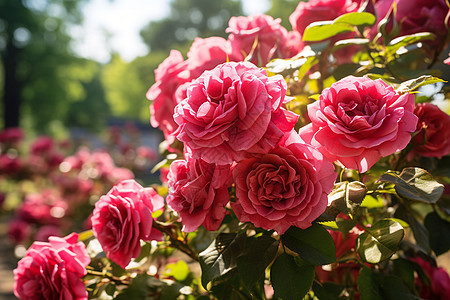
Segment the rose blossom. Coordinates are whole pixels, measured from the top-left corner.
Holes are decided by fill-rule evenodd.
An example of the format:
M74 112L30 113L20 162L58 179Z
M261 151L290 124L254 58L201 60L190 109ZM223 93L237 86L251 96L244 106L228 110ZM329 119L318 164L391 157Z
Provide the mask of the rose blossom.
M425 41L425 44L437 46L443 44L446 38L448 31L445 22L446 16L449 11L449 9L444 0L395 0L397 9L396 8L395 21L399 24L400 32L395 36L400 36L423 32L430 32L435 34L436 38L431 41ZM394 0L379 0L375 5L377 16L377 22L374 26L369 35L372 39L376 34L377 24L384 18L391 8L393 4Z
M411 142L414 146L410 152L409 156L413 155L414 153L422 156L431 157L436 157L441 158L446 155L450 154L450 116L435 105L430 103L420 103L416 105L414 112L417 116L419 120L417 124L417 129L418 133L414 136Z
M14 293L19 299L75 299L77 300L88 299L88 294L81 278L87 273L85 267L90 263L90 259L82 242L77 242L78 236L75 232L64 238L54 237L50 237L48 242L34 242L30 248L26 252L25 257L20 260L17 267L14 271L15 278Z
M448 299L448 295L450 294L450 277L444 268L440 267L435 267L429 262L418 256L414 257L411 257L410 260L418 264L425 273L429 278L430 285L425 284L417 277L415 281L415 285L419 292L420 297L424 299L434 299L441 300Z
M155 71L155 79L156 81L147 92L146 97L153 102L150 105L150 121L152 126L161 129L165 135L166 139L170 138L170 134L177 128L177 124L173 121L173 112L174 108L178 103L178 99L174 95L175 90L184 83L191 81L190 73L186 69L186 63L181 53L176 50L171 50L170 54L158 67ZM169 141L173 142L173 138Z
M160 236L160 232L152 230L152 213L164 207L164 199L152 188L144 188L133 180L124 180L113 187L107 194L102 196L95 206L91 220L94 234L106 252L108 258L125 268L132 259L138 257L141 249L140 240L148 241Z
M230 165L220 165L210 164L200 159L193 159L188 151L186 154L186 160L176 160L171 164L168 176L169 193L167 197L167 202L168 206L178 213L181 219L183 226L182 230L186 232L191 232L196 230L202 223L206 229L212 231L217 230L221 223L226 213L225 207L229 200L228 186L231 175Z
M252 222L255 226L270 230L273 229L282 235L290 226L296 226L304 229L311 226L311 222L321 215L325 210L328 203L327 196L333 188L336 177L333 164L326 160L319 151L309 145L303 143L296 133L293 131L285 137L286 141L266 153L238 162L232 172L236 187L236 201L231 203L234 212L241 222Z
M271 59L278 58L287 58L293 56L287 51L288 32L280 23L280 19L274 19L270 16L266 15L253 15L246 17L242 16L236 17L231 17L229 21L229 26L226 30L227 33L230 33L229 38L233 51L240 54L242 60L249 55L252 57L250 61L256 65L263 66L267 64Z
M195 38L187 54L187 69L189 69L191 76L194 79L200 76L204 71L212 69L218 65L230 61L238 61L242 59L240 52L233 52L229 41L221 37L211 37L207 38Z
M246 157L250 153L264 153L275 146L284 134L292 129L297 120L297 115L284 109L282 105L286 102L286 83L281 75L268 77L266 71L246 62L235 63L229 62L218 66L211 71L207 71L189 86L186 99L181 102L175 109L174 119L180 126L174 134L192 150L193 159L201 158L209 163L224 164L231 164L234 160L238 161Z
M316 147L328 158L332 161L338 161L347 168L353 169L365 172L378 161L380 157L389 155L406 147L411 138L410 133L416 131L417 117L413 114L415 100L414 95L407 93L400 95L390 86L379 79L374 81L366 77L360 77L348 76L333 84L322 92L318 101L308 106L308 114L312 122L301 128L299 133L302 139Z

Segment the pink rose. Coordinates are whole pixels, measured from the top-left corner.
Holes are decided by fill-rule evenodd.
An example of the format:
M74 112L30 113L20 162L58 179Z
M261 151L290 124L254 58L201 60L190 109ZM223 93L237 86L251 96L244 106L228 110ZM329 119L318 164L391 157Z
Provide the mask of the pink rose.
M233 53L230 42L220 37L210 37L208 38L196 38L192 44L187 55L188 59L187 60L188 65L187 67L191 73L191 77L194 79L200 76L204 71L213 69L218 65L230 61L237 61L241 60L242 56L240 52Z
M445 18L449 11L449 9L444 0L396 0L397 10L395 18L400 27L400 33L395 36L400 36L423 32L429 32L434 33L437 37L432 41L425 41L425 44L437 46L442 46L446 38L448 31L445 22ZM394 0L380 0L375 5L377 16L377 24L384 18L392 6ZM376 32L376 24L369 35L374 38Z
M414 136L411 142L414 146L410 152L410 156L414 154L429 157L436 157L441 158L446 155L450 154L450 131L448 130L450 127L450 116L435 105L430 103L416 104L414 112L417 116L419 120L417 124L417 128L418 134Z
M303 35L305 28L311 23L319 21L330 21L343 14L356 11L359 7L361 1L355 0L312 0L305 2L300 2L294 12L290 15L289 20L293 29L297 31L302 35Z
M450 277L444 268L440 267L435 267L429 262L418 256L410 258L410 260L418 264L429 278L431 285L427 285L418 278L416 278L415 285L419 292L420 297L424 299L434 299L441 300L448 299L448 295L450 294Z
M141 249L140 240L147 241L161 237L161 233L152 229L152 224L153 220L152 213L164 207L164 199L152 188L144 188L133 180L124 180L113 187L107 194L102 196L95 206L91 220L94 234L99 241L108 258L125 268L132 259L138 257Z
M12 127L14 128L7 128L2 131L0 131L0 144L5 144L5 145L17 147L19 143L23 140L24 134L21 128L17 127Z
M380 157L389 155L406 147L412 137L410 133L416 130L417 118L414 114L414 95L408 93L401 95L395 92L393 88L379 79L374 81L366 77L360 77L348 76L336 82L322 92L318 101L308 106L308 114L312 123L301 128L299 133L302 139L316 147L331 161L338 161L347 168L365 172L378 161Z
M229 21L229 26L225 31L230 34L229 39L234 53L240 54L242 60L250 55L250 61L256 65L265 66L271 60L275 58L289 58L291 54L287 49L288 32L280 23L280 19L274 19L270 16L266 15L254 15L246 17L242 16L236 17L231 17Z
M48 136L40 136L32 143L30 153L36 155L45 155L53 150L54 150L54 142L52 138Z
M75 232L64 238L54 237L50 237L48 242L34 242L30 248L26 252L25 257L20 260L17 267L14 271L15 278L14 293L19 299L72 299L77 300L88 299L88 294L81 278L87 273L85 267L90 263L90 259L82 242L77 242L78 236Z
M170 134L177 129L177 125L173 119L173 114L174 108L178 103L178 99L174 95L175 90L184 83L191 81L191 76L189 72L186 68L187 64L179 51L175 50L171 50L170 55L159 66L155 71L155 79L156 81L147 92L146 97L153 102L150 105L150 119L152 127L157 127L164 132L165 136L170 139Z
M309 145L303 143L294 131L286 136L286 141L266 153L238 162L232 172L236 187L236 201L231 203L234 212L241 222L250 222L257 226L268 230L272 229L282 234L291 226L296 226L304 229L310 226L312 222L324 212L328 204L327 195L332 191L337 174L334 171L334 166L329 161L324 159L320 152Z
M186 232L191 232L196 230L202 223L206 229L212 231L217 230L221 223L226 213L225 207L229 200L229 191L228 193L229 180L231 176L230 165L220 165L210 164L200 159L192 159L189 151L186 155L186 160L176 160L171 164L168 176L169 193L167 197L167 202L168 206L178 213L181 219L183 226L182 230Z
M218 66L212 70L204 72L198 79L191 84L187 91L187 98L180 103L175 109L174 118L179 127L174 134L192 150L193 159L201 158L207 162L226 165L244 158L250 153L264 153L275 146L284 134L292 129L297 120L297 115L284 109L282 105L286 102L286 84L282 76L276 76L268 77L266 71L246 62L237 63L229 62Z
M19 218L15 218L10 221L8 225L8 230L7 234L10 239L16 244L26 244L27 240L30 238L31 234L31 228L29 222L23 220Z

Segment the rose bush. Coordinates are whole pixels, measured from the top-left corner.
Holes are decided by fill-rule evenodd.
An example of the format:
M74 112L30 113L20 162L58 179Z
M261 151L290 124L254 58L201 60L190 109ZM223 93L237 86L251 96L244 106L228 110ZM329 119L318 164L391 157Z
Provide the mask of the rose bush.
M150 100L151 124L163 131L166 139L159 146L162 159L152 170L159 170L161 181L146 189L132 180L122 181L104 196L100 188L127 173L112 163L115 151L127 157L150 157L150 152L121 138L119 129L112 130L109 151L91 155L89 151L81 151L55 165L46 153L35 155L29 165L21 163L16 173L0 177L0 195L8 190L10 182L31 171L58 184L61 197L68 206L55 206L54 215L71 215L79 203L91 193L90 201L98 200L92 216L85 224L87 230L79 235L93 261L82 273L89 298L216 299L394 299L442 298L448 294L449 274L431 262L449 250L450 215L445 184L449 183L448 115L430 103L438 101L443 109L448 105L450 90L436 74L447 74L439 54L448 41L446 28L435 29L446 23L448 8L430 0L414 13L409 12L423 2L398 0L394 10L389 1L313 0L299 3L290 19L294 31L283 28L278 19L263 15L230 18L227 37L196 38L185 58L175 49L155 72L156 81L146 94ZM44 239L51 234L58 234L53 220L37 228L16 217L9 234L21 243L30 235ZM38 216L52 215L52 207L41 201L27 207L23 215L37 223ZM16 158L17 151L0 140L0 157ZM20 287L31 285L35 291L40 284L31 276L20 279ZM439 46L428 35L424 30L439 34ZM381 23L383 4L391 11ZM10 204L11 194L5 194L5 208ZM127 126L131 135L136 135L136 128ZM434 83L434 88L421 88Z
M406 147L411 138L411 133L416 130L417 118L414 114L414 96L407 93L401 95L381 80L372 80L367 77L361 78L350 76L335 83L323 91L318 101L308 106L308 113L311 123L300 129L299 133L302 139L316 147L328 158L332 161L338 161L347 168L365 172L383 156L387 156Z
M115 185L106 195L102 196L95 206L91 220L94 234L97 238L110 259L125 268L132 259L138 257L141 249L140 240L148 241L154 239L160 239L162 234L152 228L152 213L163 208L164 204L164 199L151 188L144 188L133 180L125 180Z
M83 282L82 277L87 274L85 267L90 263L90 259L82 242L78 242L78 235L74 233L64 238L51 237L48 242L35 242L27 251L24 258L20 260L17 267L14 271L15 281L14 290L14 294L21 299L69 299L80 300L89 298Z

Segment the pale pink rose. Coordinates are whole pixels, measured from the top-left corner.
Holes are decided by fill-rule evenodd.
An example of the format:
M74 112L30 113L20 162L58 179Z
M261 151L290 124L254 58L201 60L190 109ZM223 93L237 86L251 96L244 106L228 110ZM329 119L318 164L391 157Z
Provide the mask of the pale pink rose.
M446 16L449 12L449 8L446 4L445 0L395 0L397 9L395 19L399 26L400 32L395 36L400 36L423 32L429 32L434 33L437 37L433 40L424 41L424 43L435 47L444 45L448 31L445 22ZM391 8L394 1L392 0L379 0L375 5L377 16L377 22L370 32L369 36L372 38L376 35L376 29L379 22L384 18ZM392 28L389 28L387 33L391 33Z
M30 248L26 252L25 257L20 260L17 267L14 271L15 284L14 285L14 294L19 298L23 300L30 299L56 299L79 300L88 299L88 294L81 278L87 273L86 266L90 263L90 259L82 242L77 242L78 236L75 232L64 238L54 237L50 237L48 242L34 242Z
M291 225L304 229L310 226L312 222L324 212L328 203L327 197L333 188L336 177L333 164L326 160L319 151L309 145L303 143L296 133L292 131L281 144L266 153L238 162L232 172L236 187L236 201L230 203L236 215L241 222L251 222L257 227L269 230L274 230L282 235Z
M383 156L387 156L406 147L411 139L411 133L416 130L417 118L413 113L415 100L414 95L407 93L401 95L394 91L393 87L388 85L379 79L374 81L367 77L360 77L348 76L336 82L322 92L318 101L308 105L308 113L311 123L301 128L299 132L302 139L316 147L331 161L338 161L347 168L365 172L371 167Z
M358 10L361 1L355 0L312 0L305 2L301 1L294 12L290 15L289 20L293 29L297 31L302 35L303 35L305 28L311 23L319 21L330 21L345 13L353 12Z
M414 146L409 154L410 157L415 154L428 157L436 157L441 158L446 155L450 154L450 129L450 116L435 105L430 103L420 103L416 105L414 113L418 116L417 131L418 133L414 136L411 142L413 146Z
M91 218L93 231L102 246L103 250L107 253L107 257L124 268L128 265L132 258L138 257L141 249L140 240L147 241L153 240L161 237L161 233L151 228L153 221L152 213L164 207L164 199L152 188L144 188L133 180L124 180L113 187L107 194L102 196L96 204Z
M286 95L286 83L280 75L268 77L266 71L246 62L237 63L229 62L218 66L212 70L204 72L199 78L190 85L187 91L187 98L176 107L174 117L179 127L174 134L191 149L194 159L200 158L209 163L226 164L241 160L251 153L264 153L275 146L284 134L292 129L297 120L297 115L284 109L282 105L287 101Z
M229 196L228 189L231 172L230 165L220 165L210 164L200 159L192 159L189 152L185 154L187 160L176 160L171 164L168 176L169 193L166 200L169 207L179 214L183 226L182 230L186 232L191 232L196 230L201 224L208 230L213 231L218 229L226 213L225 207L229 201Z
M242 60L250 55L250 61L256 65L260 66L264 66L271 60L275 58L289 58L291 53L287 49L288 32L280 23L281 19L274 19L270 16L266 15L252 15L247 17L242 16L236 17L231 17L229 21L229 26L226 30L227 33L230 33L229 40L234 53L240 54Z
M150 105L150 119L152 127L157 127L164 132L166 138L173 140L170 135L178 126L173 119L173 115L174 107L178 104L177 100L174 96L174 91L183 83L191 81L191 76L187 68L187 63L180 52L176 50L171 50L170 55L159 66L155 71L155 79L156 81L147 92L146 97L153 102Z

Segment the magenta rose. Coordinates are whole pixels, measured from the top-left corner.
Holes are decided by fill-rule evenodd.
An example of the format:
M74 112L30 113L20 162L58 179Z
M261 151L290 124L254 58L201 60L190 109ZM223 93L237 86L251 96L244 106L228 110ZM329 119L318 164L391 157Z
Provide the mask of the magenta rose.
M156 81L147 92L146 97L153 102L150 105L150 122L153 127L157 127L165 133L166 138L170 138L171 133L176 130L177 126L173 119L173 112L174 108L178 103L178 99L174 95L175 90L184 83L191 81L191 76L189 72L186 68L187 63L185 62L181 53L176 50L171 50L170 54L158 67L155 71L155 79Z
M232 172L236 187L236 201L231 203L234 212L241 222L252 222L255 226L269 230L273 229L282 235L290 226L296 226L304 229L310 226L312 222L324 212L328 203L327 197L333 188L336 177L333 164L326 160L319 151L309 145L303 143L294 131L287 135L286 141L266 153L238 162Z
M356 11L359 7L361 1L355 0L312 0L305 2L301 1L294 12L290 15L289 20L293 29L297 31L302 35L303 35L305 28L311 23L319 21L330 21L343 14Z
M128 265L132 258L138 257L141 249L140 240L147 241L160 238L162 233L151 228L153 220L152 213L164 207L164 199L152 188L144 188L133 180L124 180L116 185L96 203L91 220L94 234L102 246L103 250L107 253L107 257L115 262L124 268Z
M87 273L85 268L90 263L90 259L82 242L77 242L78 236L75 232L64 238L54 237L50 237L48 242L34 242L27 251L24 258L19 261L17 267L14 271L15 284L14 285L14 294L21 299L69 299L77 300L88 299L88 294L81 278Z
M247 56L251 57L250 61L256 65L265 66L271 60L275 58L285 58L292 57L287 45L288 37L288 32L280 23L280 19L274 19L270 16L266 15L253 15L246 17L242 16L236 17L231 17L229 21L229 26L225 31L230 34L228 38L232 47L234 53L240 54L243 61Z
M428 277L429 279L430 285L423 282L417 277L415 281L415 286L417 289L421 298L426 299L436 299L441 300L448 299L448 295L450 294L450 277L444 268L434 266L429 262L418 256L410 258L410 260L418 264Z
M207 71L190 85L187 91L187 98L176 107L174 117L179 127L174 134L192 150L193 159L201 158L209 163L222 164L226 165L244 158L250 153L264 153L275 146L284 134L292 129L297 120L297 115L284 109L282 105L286 102L286 83L281 75L268 77L266 71L247 62L234 63L230 62L218 66L211 71Z
M449 12L449 8L444 0L395 0L397 8L395 18L396 22L399 24L400 32L395 36L400 36L423 32L429 32L434 33L437 37L432 41L425 41L425 44L436 46L442 46L446 38L448 31L445 22L446 16ZM391 8L393 4L394 0L379 0L375 5L377 16L377 24L384 18ZM375 37L377 25L376 24L370 33L371 37Z
M179 214L183 226L182 230L186 232L191 232L196 230L200 225L204 225L205 229L212 231L217 230L226 214L225 207L229 201L229 195L228 188L231 175L230 165L220 165L210 164L200 159L192 159L190 153L186 153L186 160L176 160L171 164L168 176L169 193L166 200L169 207Z
M410 153L410 156L414 154L429 157L436 157L441 158L446 155L450 154L450 116L435 105L430 103L422 103L416 105L414 113L418 116L417 131L419 132L413 137L412 141L413 147Z
M378 161L380 157L389 155L406 147L412 137L410 133L416 130L417 118L414 114L414 106L415 100L414 95L407 93L401 95L394 91L393 87L388 85L379 79L374 81L367 77L360 77L348 76L334 83L331 87L324 90L320 96L319 100L308 106L308 114L312 123L301 128L299 133L302 139L316 147L331 161L338 161L347 168L365 172Z

